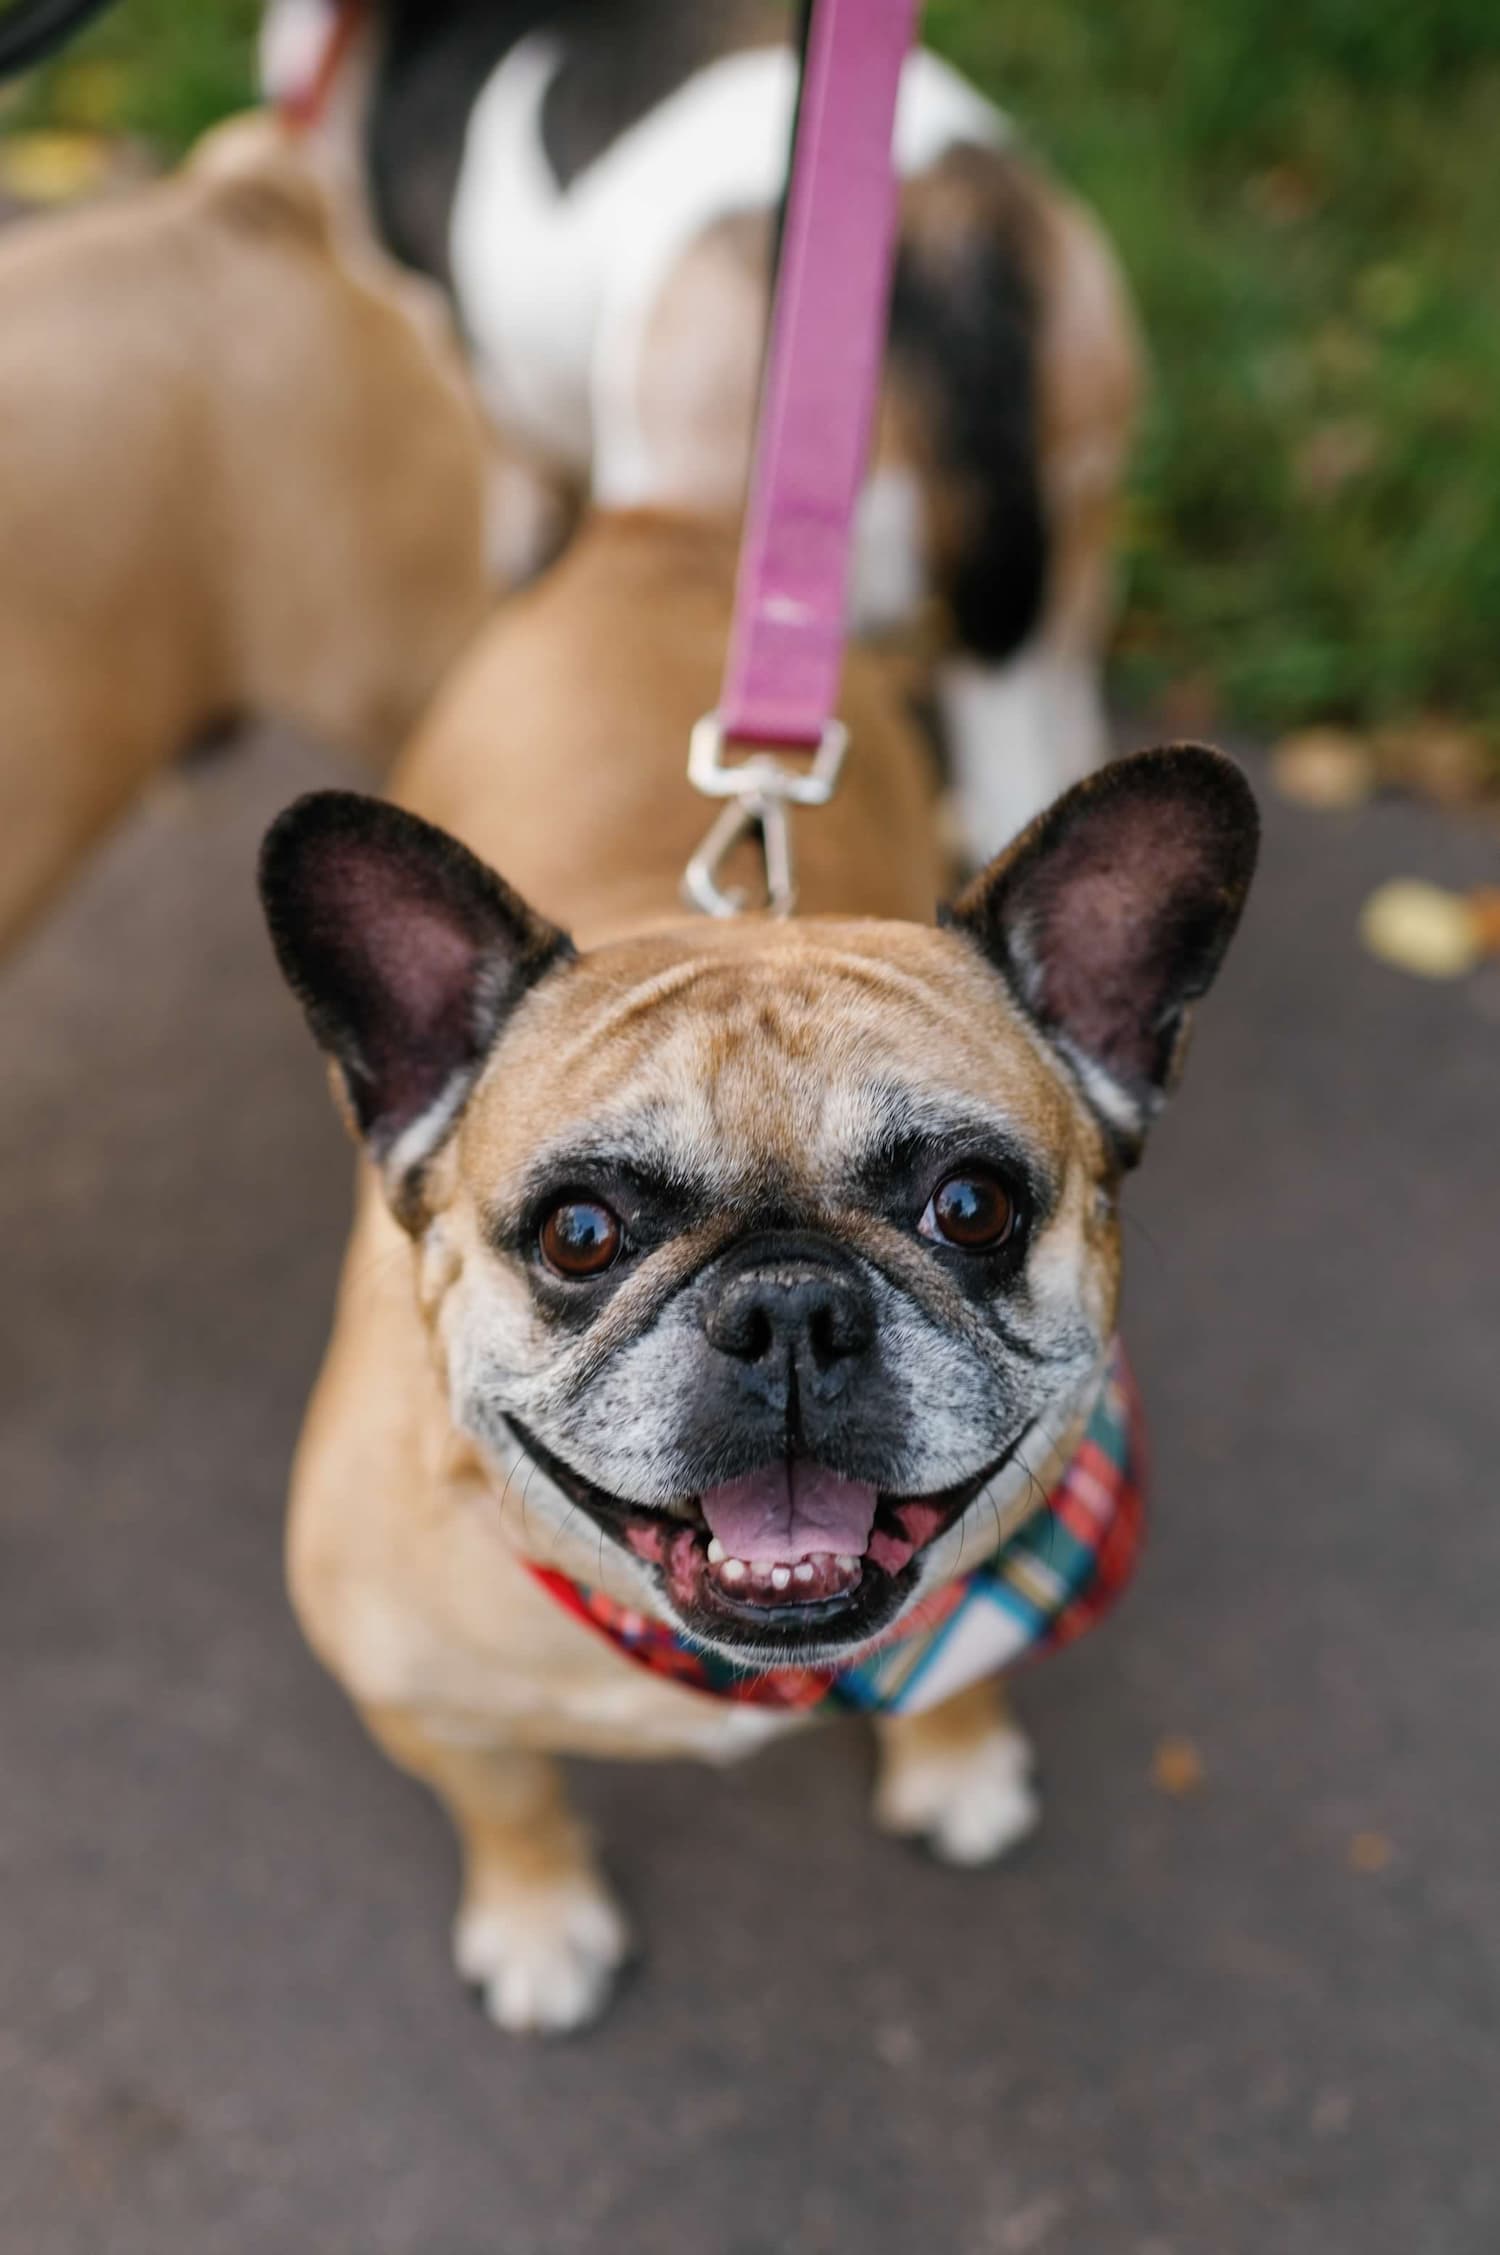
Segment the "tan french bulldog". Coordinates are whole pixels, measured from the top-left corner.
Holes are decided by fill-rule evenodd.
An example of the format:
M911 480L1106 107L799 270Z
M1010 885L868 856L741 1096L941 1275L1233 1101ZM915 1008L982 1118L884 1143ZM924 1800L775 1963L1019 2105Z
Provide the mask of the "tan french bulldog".
M356 271L336 246L324 196L284 135L267 119L222 127L178 176L94 209L15 226L0 244L0 944L12 939L152 776L194 742L247 712L274 712L384 763L407 735L434 684L486 607L483 518L486 446L457 354L422 286L366 253Z
M1179 1064L1190 1008L1211 982L1238 919L1256 855L1257 813L1241 773L1219 753L1188 746L1128 758L1068 792L931 923L942 876L927 760L889 659L851 652L842 709L854 741L838 798L797 828L803 908L796 920L683 921L677 882L710 812L684 780L688 727L713 701L726 636L733 556L728 536L678 520L596 518L554 572L500 614L453 678L396 779L397 804L327 792L297 802L267 838L262 887L274 943L367 1156L335 1334L295 1467L289 1572L303 1626L390 1756L437 1791L459 1829L465 1865L455 1959L504 2027L570 2029L599 2011L627 1946L626 1927L562 1794L554 1754L734 1757L818 1713L716 1695L633 1656L558 1595L583 1589L631 1634L745 1675L853 1668L1046 1505L1029 1473L1041 1441L1068 1449L1089 1413L1113 1339L1120 1260L1118 1191ZM939 1705L879 1722L878 1821L966 1862L999 1853L1033 1821L1026 1749L990 1680Z

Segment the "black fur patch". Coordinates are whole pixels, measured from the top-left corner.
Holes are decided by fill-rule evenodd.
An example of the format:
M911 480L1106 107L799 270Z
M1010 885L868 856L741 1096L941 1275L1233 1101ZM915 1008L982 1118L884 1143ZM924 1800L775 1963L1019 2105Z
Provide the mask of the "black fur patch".
M545 153L559 185L565 188L625 131L705 64L745 43L762 11L747 0L484 0L384 0L382 34L368 126L368 161L377 222L394 254L445 283L450 281L448 249L450 223L470 114L488 78L504 56L527 35L543 31L561 47L560 64L544 98L541 125Z
M1048 560L1047 531L1039 479L1035 342L1038 310L1019 209L993 211L995 182L1008 175L1010 161L987 150L966 148L949 152L937 172L976 177L972 218L941 250L908 230L898 256L893 286L890 346L892 374L913 393L932 441L936 468L964 514L963 531L955 547L934 547L938 584L962 648L987 661L1003 660L1024 642L1042 607Z
M378 55L366 127L370 187L377 225L388 247L399 259L445 283L449 283L449 227L471 111L490 74L504 55L526 35L573 12L562 0L382 0Z
M617 138L708 63L749 43L759 11L741 0L576 0L566 12L566 52L544 100L542 123L544 146L554 175L564 189L610 147Z

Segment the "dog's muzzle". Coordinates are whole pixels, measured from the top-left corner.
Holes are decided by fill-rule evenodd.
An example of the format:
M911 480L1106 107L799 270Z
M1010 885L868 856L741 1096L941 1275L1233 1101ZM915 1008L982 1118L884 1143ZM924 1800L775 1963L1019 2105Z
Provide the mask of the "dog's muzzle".
M858 1270L839 1251L796 1239L768 1241L749 1239L718 1265L704 1294L703 1332L721 1366L725 1382L759 1412L782 1416L792 1442L802 1419L822 1405L839 1401L868 1369L876 1340L876 1322L869 1291Z

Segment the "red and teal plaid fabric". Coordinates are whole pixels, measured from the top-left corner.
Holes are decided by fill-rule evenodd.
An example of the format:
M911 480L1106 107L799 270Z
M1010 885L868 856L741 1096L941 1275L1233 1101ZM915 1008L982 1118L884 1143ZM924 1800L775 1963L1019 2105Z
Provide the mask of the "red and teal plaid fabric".
M612 1641L628 1659L693 1689L737 1702L803 1710L822 1704L867 1712L914 1712L939 1704L968 1685L1073 1641L1096 1623L1128 1584L1139 1556L1144 1532L1143 1431L1139 1398L1122 1348L1117 1341L1082 1439L1049 1480L1047 1499L995 1553L926 1600L866 1655L846 1668L785 1668L754 1675L725 1657L690 1645L668 1625L619 1604L600 1591L533 1564L530 1571L561 1605Z

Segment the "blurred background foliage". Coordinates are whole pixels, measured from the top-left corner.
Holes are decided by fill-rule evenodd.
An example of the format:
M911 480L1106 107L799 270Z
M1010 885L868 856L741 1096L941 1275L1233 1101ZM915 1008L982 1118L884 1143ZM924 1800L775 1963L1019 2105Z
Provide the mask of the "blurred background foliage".
M1500 0L1304 0L1280 10L1261 0L1054 0L1027 8L999 0L928 0L928 35L1012 111L1026 136L1104 217L1133 280L1154 358L1155 392L1125 532L1127 603L1117 660L1122 694L1158 705L1184 731L1239 725L1277 732L1323 720L1367 730L1440 718L1500 744ZM215 117L249 99L256 0L129 0L23 96L17 121L126 130L171 155Z
M138 135L163 157L179 155L210 123L255 99L254 40L261 13L260 0L123 0L26 89L18 115L22 122L91 130L113 127Z

